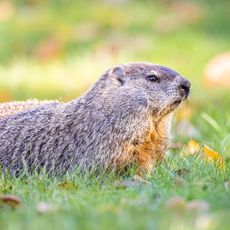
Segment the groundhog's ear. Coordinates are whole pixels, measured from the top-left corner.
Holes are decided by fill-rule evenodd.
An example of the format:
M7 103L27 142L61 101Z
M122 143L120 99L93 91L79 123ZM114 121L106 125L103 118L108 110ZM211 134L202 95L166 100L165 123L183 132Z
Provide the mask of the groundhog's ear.
M124 71L125 70L121 67L116 67L112 69L110 73L110 75L111 75L117 79L122 85L126 82L128 78Z

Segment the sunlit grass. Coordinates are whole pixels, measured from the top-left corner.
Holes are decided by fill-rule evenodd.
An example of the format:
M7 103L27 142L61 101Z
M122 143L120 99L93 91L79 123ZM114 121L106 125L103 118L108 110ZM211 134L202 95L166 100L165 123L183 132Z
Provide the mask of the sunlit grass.
M215 222L215 226L221 227L221 229L227 229L228 222L222 223L221 219L225 217L224 210L228 210L230 203L228 198L230 191L225 188L224 183L229 177L229 170L224 172L205 162L195 158L181 158L174 154L155 170L152 176L149 180L151 184L124 188L117 187L115 182L126 180L130 177L119 177L113 174L94 177L85 175L83 176L71 175L61 179L55 178L50 178L44 174L30 176L26 178L13 179L6 177L2 177L1 182L0 192L5 193L17 194L21 199L21 206L14 210L6 207L3 208L0 217L0 225L4 227L3 229L38 229L42 227L60 229L65 228L70 229L77 228L104 229L108 225L112 229L122 228L126 227L136 229L157 227L161 229L175 228L182 224L184 226L188 225L186 229L191 229L195 221L203 216L207 216L211 222ZM183 197L186 201L197 200L206 200L210 206L209 212L193 212L185 210L179 213L175 210L168 209L165 205L166 200L174 196L178 196ZM42 201L48 203L54 207L56 211L40 213L37 209L37 204ZM175 178L179 177L183 179L183 184L175 184ZM178 173L180 169L187 170L184 175Z

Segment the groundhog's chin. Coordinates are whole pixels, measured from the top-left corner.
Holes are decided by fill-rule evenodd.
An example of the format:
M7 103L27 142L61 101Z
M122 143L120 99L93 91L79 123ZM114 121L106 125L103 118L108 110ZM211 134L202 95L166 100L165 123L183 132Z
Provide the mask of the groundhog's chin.
M177 107L181 104L182 100L181 99L177 99L179 100L175 100L172 104L172 107Z
M180 99L176 100L170 104L168 104L168 105L164 110L160 112L160 117L162 117L166 116L171 113L175 111L179 106L182 102L182 100L178 100Z
M184 100L180 99L176 99L178 100L173 101L169 107L169 111L172 112L178 108L182 102Z

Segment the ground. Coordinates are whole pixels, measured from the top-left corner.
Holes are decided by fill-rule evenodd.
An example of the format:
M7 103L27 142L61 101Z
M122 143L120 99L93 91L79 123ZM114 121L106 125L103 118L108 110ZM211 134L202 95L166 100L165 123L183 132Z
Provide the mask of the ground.
M157 167L147 179L148 182L133 182L134 171L121 177L112 173L97 176L87 175L68 175L64 178L50 178L43 174L16 179L1 175L0 180L0 194L11 194L20 198L20 204L14 208L6 204L0 204L0 229L133 229L229 229L230 195L230 113L229 109L230 101L229 89L208 87L204 79L204 71L207 64L214 56L230 49L229 42L230 31L229 22L229 1L176 1L177 4L167 1L97 1L90 3L83 1L46 1L39 0L26 2L12 1L14 7L8 13L9 19L0 17L0 101L19 100L30 98L71 100L87 90L104 70L114 64L132 61L151 61L172 67L189 79L192 84L190 99L187 104L176 113L173 121L171 142L178 145L167 152L165 161ZM219 158L212 161L205 160L201 153L192 154L188 142L194 140L201 145L205 144L218 153ZM218 165L218 159L224 160L224 165ZM182 129L182 123L187 125Z

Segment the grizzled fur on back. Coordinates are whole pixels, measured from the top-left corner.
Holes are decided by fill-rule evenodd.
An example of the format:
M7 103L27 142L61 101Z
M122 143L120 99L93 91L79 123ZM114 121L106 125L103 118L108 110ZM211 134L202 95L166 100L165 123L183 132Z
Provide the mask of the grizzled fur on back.
M34 99L33 100L21 101L12 102L4 103L0 103L0 118L1 118L12 115L16 114L23 111L29 110L42 105L50 103L61 103L58 101L41 101Z
M102 169L111 169L118 170L135 163L143 170L149 171L159 159L162 159L164 150L167 144L169 115L189 94L181 88L181 84L189 84L187 80L177 73L169 68L149 63L130 63L109 69L94 85L88 92L78 99L65 103L49 103L0 119L0 164L3 171L9 171L13 176L21 172L45 169L49 174L64 174L68 170L79 168L83 170Z

